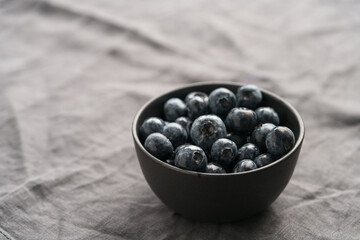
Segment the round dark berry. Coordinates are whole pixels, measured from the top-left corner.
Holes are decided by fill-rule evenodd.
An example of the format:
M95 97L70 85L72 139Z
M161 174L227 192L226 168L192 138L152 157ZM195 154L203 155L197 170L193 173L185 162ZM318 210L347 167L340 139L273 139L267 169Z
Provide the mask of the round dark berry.
M227 169L229 165L231 165L235 158L237 154L237 148L236 144L232 141L228 139L224 138L220 138L214 142L211 148L211 160L214 162L219 164L226 169Z
M229 113L226 118L225 123L228 131L243 132L250 132L253 130L257 123L257 118L255 112L249 109L243 108L233 108Z
M240 107L244 107L252 109L254 109L261 103L263 96L262 98L262 94L260 90L257 86L253 85L245 85L245 86L238 88L236 96L238 101L237 104Z
M282 126L278 126L271 130L266 136L265 144L268 151L270 153L277 156L281 156L285 154L290 151L293 147L295 143L295 137L293 133L289 128Z
M163 132L163 128L164 128L166 124L161 118L155 117L150 117L145 120L141 126L139 132L141 140L143 141L152 133L158 132L161 133Z
M190 135L193 142L197 145L205 150L206 150L210 149L212 145L217 139L221 138L226 137L227 131L226 133L226 128L223 122L220 118L215 115L205 115L197 118L193 123L190 131Z
M208 103L208 98L207 96L205 97L195 96L191 98L186 102L187 111L188 113L188 117L191 119L195 119L200 116L205 115L209 113L208 107L209 101Z
M212 113L217 115L222 118L226 117L226 116L230 110L236 106L236 97L234 93L229 90L225 88L217 88L210 93L209 98L209 106L210 110Z
M163 134L159 133L151 133L146 139L144 145L145 149L155 157L159 159L164 161L172 157L173 151L173 147L169 139L164 136Z
M204 100L208 101L208 95L206 93L198 91L193 91L195 92L190 92L185 98L185 103L189 102L189 100L195 97L199 97L204 99Z
M163 134L170 140L174 148L178 148L177 147L186 143L188 136L186 131L180 124L176 123L173 122L166 125L163 130Z
M180 168L192 171L204 172L206 168L207 162L207 158L205 153L200 147L193 145L188 145L178 150L175 157L175 166L179 167Z
M256 163L249 159L245 159L240 161L234 166L233 173L243 172L253 170L257 168Z
M166 120L173 122L174 121L179 117L184 116L186 116L187 112L185 103L180 99L178 98L170 98L164 105L164 112Z
M265 166L273 162L274 161L274 157L273 155L269 153L264 153L266 154L262 154L258 156L254 159L254 161L256 164L258 168Z
M271 123L277 126L280 122L279 116L278 115L273 108L267 107L260 107L255 110L255 111L259 123Z
M264 123L266 124L261 124L252 132L251 137L251 142L258 146L261 151L266 151L265 140L266 136L272 129L276 127L274 124L270 123Z
M244 159L248 159L253 160L259 155L260 155L260 152L258 148L255 144L251 143L248 143L244 145L238 150L237 158L236 156L236 162L237 162Z

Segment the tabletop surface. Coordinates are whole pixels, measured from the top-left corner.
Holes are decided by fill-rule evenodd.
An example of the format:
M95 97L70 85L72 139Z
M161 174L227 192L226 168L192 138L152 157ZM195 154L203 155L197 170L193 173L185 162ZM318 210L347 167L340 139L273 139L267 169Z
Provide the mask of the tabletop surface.
M12 240L93 239L111 240L116 239L360 239L360 51L360 1L311 0L297 1L208 1L200 0L184 1L96 0L86 1L56 0L0 0L0 239ZM172 212L154 195L144 179L135 152L130 130L133 117L143 104L151 98L189 83L204 81L229 81L255 84L278 94L296 107L303 118L306 128L306 136L298 163L290 183L276 201L263 213L247 220L229 224L211 224L189 220Z

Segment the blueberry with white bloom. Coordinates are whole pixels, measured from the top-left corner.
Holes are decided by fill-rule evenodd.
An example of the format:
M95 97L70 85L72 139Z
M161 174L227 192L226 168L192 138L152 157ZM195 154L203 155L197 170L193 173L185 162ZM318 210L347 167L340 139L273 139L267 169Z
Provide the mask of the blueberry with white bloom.
M200 147L193 145L188 145L184 147L183 147L177 151L175 158L175 166L179 167L180 168L192 171L203 172L205 172L206 166L208 162L207 163L207 158L205 152Z
M236 156L236 162L237 162L244 159L248 159L253 160L259 155L260 155L260 152L258 148L255 144L251 143L248 143L244 145L238 150L237 158Z
M225 121L226 126L228 131L243 132L250 132L253 130L257 123L257 117L255 113L255 112L250 109L244 108L233 108L228 114Z
M254 161L258 168L265 166L273 162L274 162L275 158L272 154L268 153L263 153L265 154L262 154L258 156L254 159Z
M187 113L188 111L188 117L191 119L195 119L200 116L205 115L209 113L208 104L209 106L209 101L207 96L195 96L191 98L186 102Z
M226 117L226 116L230 110L236 106L236 97L234 93L229 90L225 88L217 88L210 93L209 98L209 106L210 110L212 113L217 115L222 118Z
M295 143L295 137L292 131L288 128L284 126L278 126L273 129L266 135L265 144L268 151L270 153L277 156L281 156L285 154L291 150L294 147Z
M227 132L226 129L225 125L221 119L215 115L203 115L194 120L190 131L190 135L193 142L194 143L205 150L209 150L214 142L218 139L221 138L226 137Z
M236 144L232 141L226 138L220 138L214 142L211 148L211 160L214 162L219 164L226 169L231 165L237 155L237 148Z
M273 108L269 107L260 107L255 110L259 124L260 123L271 123L277 126L279 125L280 121L280 119L277 113Z
M208 95L206 93L198 91L195 91L191 92L188 94L187 95L185 98L185 103L188 103L190 99L194 98L195 97L199 97L204 99L208 99Z
M238 88L236 96L237 96L237 105L240 107L244 107L252 109L255 109L261 102L263 98L262 95L261 91L257 86L253 85L246 85L239 88Z
M246 159L242 160L236 164L233 170L233 173L244 172L256 169L257 167L257 166L254 161L253 161L249 159Z
M162 133L163 132L163 128L164 128L166 124L161 118L155 117L149 117L151 118L147 118L142 124L139 131L140 136L143 142L151 133L153 133L157 132Z
M266 124L261 124L252 132L251 137L251 142L258 146L261 151L266 151L265 140L266 136L272 129L276 127L274 124L270 123L264 123Z
M164 136L163 134L159 133L151 133L146 139L144 145L145 149L154 156L159 159L165 161L171 158L173 154L173 147L169 139Z
M186 106L184 102L180 99L178 98L169 98L164 105L164 112L166 120L173 122L174 121L179 117L184 116L186 116L187 112Z
M176 148L186 143L188 136L186 131L180 124L173 122L166 125L163 130L163 134L170 140L174 148Z

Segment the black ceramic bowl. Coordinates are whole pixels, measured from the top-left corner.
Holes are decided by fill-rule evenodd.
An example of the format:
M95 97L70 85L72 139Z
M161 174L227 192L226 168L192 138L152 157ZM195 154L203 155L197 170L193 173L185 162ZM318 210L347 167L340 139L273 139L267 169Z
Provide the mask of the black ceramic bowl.
M201 91L208 93L219 87L226 87L235 93L240 84L232 83L201 83L186 86L162 95L151 100L142 107L135 117L133 124L132 131L135 147L140 165L146 180L153 191L165 205L177 213L196 220L211 222L228 222L242 219L266 209L280 194L284 189L292 176L300 151L304 136L304 124L299 114L290 104L271 92L261 89L263 94L262 106L270 106L276 110L281 120L280 124L288 127L294 132L296 140L294 148L280 159L266 166L252 171L240 173L216 174L200 173L183 170L168 164L156 158L146 151L139 138L139 128L146 118L153 116L164 118L163 111L163 105L170 97L178 97L184 99L187 94L192 91Z

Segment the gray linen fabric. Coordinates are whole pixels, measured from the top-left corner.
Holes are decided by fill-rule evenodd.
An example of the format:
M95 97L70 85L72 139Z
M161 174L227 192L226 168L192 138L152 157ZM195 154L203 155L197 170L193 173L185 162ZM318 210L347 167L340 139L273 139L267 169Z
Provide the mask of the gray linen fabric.
M331 0L217 1L191 0L186 1L92 0L83 1L61 0L0 0L0 239L50 240L55 239L337 239L360 239L360 2ZM280 197L261 215L237 223L217 225L187 220L167 209L151 191L142 175L133 146L130 129L132 120L138 109L150 98L188 83L202 81L230 81L256 84L275 92L293 104L302 115L306 125L306 137L298 164L292 179Z

